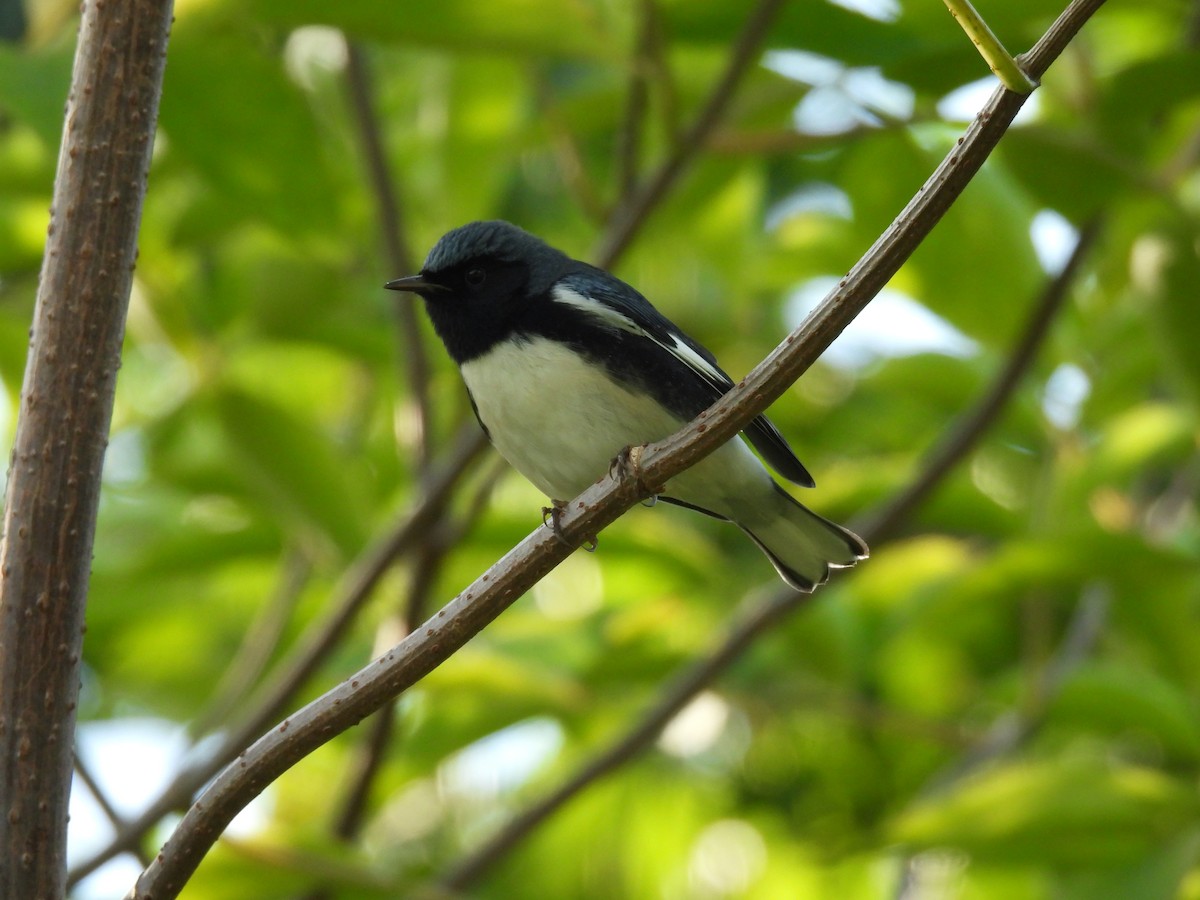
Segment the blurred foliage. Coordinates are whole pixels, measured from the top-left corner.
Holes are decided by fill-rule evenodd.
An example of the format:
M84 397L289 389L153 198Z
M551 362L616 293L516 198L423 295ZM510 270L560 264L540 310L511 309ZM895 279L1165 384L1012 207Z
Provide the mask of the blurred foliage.
M818 364L772 411L821 485L805 499L828 516L848 522L908 484L931 448L1001 367L1028 312L1084 222L1101 216L1105 226L1046 345L1002 416L895 538L759 644L669 727L659 745L571 803L476 886L480 898L1200 898L1200 537L1196 408L1200 393L1200 74L1195 3L1108 4L1055 66L1001 149L891 286L961 332L958 352L899 350L913 322L867 310L882 343L860 334L851 361ZM513 1L414 3L178 0L106 474L88 618L82 725L155 717L190 730L243 708L261 675L302 641L352 561L418 500L418 431L388 280L372 186L346 84L347 40L361 44L413 254L419 256L448 228L479 217L507 217L577 256L590 253L623 189L620 152L632 72L646 74L646 119L633 155L641 178L666 156L705 98L749 9L745 3ZM341 898L400 897L439 873L636 720L677 668L716 643L738 603L776 586L770 567L736 531L676 509L635 510L602 537L598 555L573 558L396 706L397 734L368 797L361 839L346 847L330 834L367 726L336 739L269 789L257 826L214 851L184 893L188 898L293 897L321 884ZM803 315L797 296L845 271L895 215L964 128L963 105L945 99L988 73L940 3L812 3L788 3L726 118L616 268L741 375ZM75 35L60 9L22 43L0 44L0 363L5 438L11 440ZM444 602L538 523L539 495L506 473L472 526L434 568L430 603ZM404 558L296 702L346 677L397 638L395 617L425 569L419 552ZM431 362L431 444L442 459L469 413L457 375L421 321ZM1023 0L980 7L1009 48L1030 47L1061 5ZM119 758L91 759L123 810L146 801ZM468 519L489 467L474 467L446 509L449 521Z

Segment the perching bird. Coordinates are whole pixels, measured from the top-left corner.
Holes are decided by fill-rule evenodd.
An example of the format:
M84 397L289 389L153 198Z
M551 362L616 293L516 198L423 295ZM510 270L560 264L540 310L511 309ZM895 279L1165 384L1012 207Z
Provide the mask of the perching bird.
M436 331L462 374L478 421L504 458L559 506L598 480L622 450L672 435L734 385L709 352L657 311L638 291L603 270L571 258L517 227L501 220L471 223L446 233L433 248L419 274L389 282L386 288L420 294ZM761 548L787 584L806 593L827 580L830 568L852 566L869 554L860 537L808 510L780 487L746 444L736 438L669 482L660 499L735 523ZM743 433L780 475L809 488L814 482L775 426L761 415Z

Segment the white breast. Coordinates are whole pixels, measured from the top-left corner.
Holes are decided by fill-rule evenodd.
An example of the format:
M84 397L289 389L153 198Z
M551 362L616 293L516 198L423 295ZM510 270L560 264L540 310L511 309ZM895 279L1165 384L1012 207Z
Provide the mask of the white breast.
M589 364L559 342L536 338L524 343L503 342L483 356L461 365L462 375L497 449L516 469L552 499L569 500L606 473L612 459L626 446L660 439L676 431L683 424L648 397L632 392L611 378L602 368Z
M499 452L523 475L551 499L569 500L607 473L613 458L625 447L661 440L685 424L644 394L635 393L612 379L602 368L589 364L558 342L536 338L521 344L506 342L460 367L480 416ZM688 470L672 479L665 494L746 524L751 522L760 509L773 510L779 501L771 477L743 440L734 439Z

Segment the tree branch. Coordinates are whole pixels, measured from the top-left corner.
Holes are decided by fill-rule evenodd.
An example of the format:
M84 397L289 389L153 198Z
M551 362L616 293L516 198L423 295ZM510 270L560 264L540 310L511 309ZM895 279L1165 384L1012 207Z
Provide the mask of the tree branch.
M129 896L159 900L177 895L211 845L240 809L298 760L403 692L461 647L570 553L572 549L549 529L538 529L398 646L264 735L218 776L188 812L150 867L146 869ZM648 446L626 475L611 473L570 503L559 520L563 537L575 547L604 528L635 503L734 436L792 383L817 357L890 278L941 217L998 142L1026 98L1000 89L909 205L825 301L743 381L675 436ZM1025 61L1030 74L1040 75L1103 0L1074 0Z
M462 893L521 842L546 819L588 786L631 760L652 745L663 728L703 689L713 682L774 626L808 603L811 596L782 589L745 614L738 617L719 646L686 669L632 728L587 762L559 786L521 811L485 842L448 871L439 882L442 889ZM1003 410L1033 362L1089 248L1093 245L1098 228L1094 223L1084 228L1069 262L1043 289L1008 361L979 402L928 458L914 483L854 528L873 546L889 539L897 528L967 454Z
M943 795L991 761L1013 753L1033 737L1044 723L1047 711L1067 680L1092 653L1106 626L1111 602L1110 592L1106 585L1094 584L1085 588L1057 650L1034 689L1030 704L1025 708L1008 711L996 718L984 734L955 764L931 778L918 794L918 798ZM919 875L910 858L903 860L902 872L895 889L896 900L916 900L924 894L919 883Z
M982 399L947 432L927 457L917 478L883 507L855 527L878 536L890 537L901 523L909 518L913 509L924 501L949 470L958 464L975 445L981 432L992 423L1026 374L1069 293L1083 261L1099 234L1102 224L1097 217L1082 228L1070 257L1060 272L1047 283L1003 369Z
M114 0L84 3L67 108L5 502L4 537L0 552L0 863L0 897L61 897L65 891L67 814L85 610L104 455L108 437L142 209L158 111L172 8L171 0Z
M329 653L371 595L377 583L399 557L410 550L439 519L455 485L486 446L486 439L473 424L463 434L454 452L440 471L435 471L418 505L392 532L381 539L349 567L331 601L331 609L323 623L307 633L304 643L251 701L251 709L231 731L224 735L218 747L201 761L179 773L145 810L106 846L72 869L67 883L74 884L117 855L132 850L163 817L191 803L196 792L281 713L294 694Z
M628 247L643 221L671 188L690 160L704 145L708 137L722 117L742 78L756 58L768 28L785 0L760 0L734 45L727 67L695 121L677 143L673 152L659 167L642 189L632 195L615 210L599 247L593 255L601 268L610 268Z
M993 72L1007 89L1019 93L1028 94L1038 86L1021 68L973 6L969 0L944 0L946 6L979 51Z
M376 200L387 263L394 272L415 272L416 263L403 223L399 193L390 172L374 106L372 84L368 63L360 46L351 40L347 44L347 87L365 159L369 186ZM432 419L429 395L429 364L419 328L416 305L410 302L394 302L393 307L401 338L401 354L404 359L410 391L417 409L418 423L417 469L423 480L432 458Z
M92 796L105 816L116 830L123 830L126 826L125 819L115 808L83 759L76 750L73 759L74 772ZM144 866L149 865L150 857L140 845L134 851L139 862Z
M616 137L616 183L620 202L634 193L638 180L643 133L649 97L649 77L657 29L657 11L652 0L640 0L637 4L637 37L631 61L624 116Z

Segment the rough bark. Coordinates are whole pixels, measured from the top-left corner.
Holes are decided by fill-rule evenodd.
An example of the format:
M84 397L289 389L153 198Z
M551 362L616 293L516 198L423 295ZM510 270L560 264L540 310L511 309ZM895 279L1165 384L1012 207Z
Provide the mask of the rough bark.
M0 898L61 898L65 892L65 842L84 616L103 461L110 423L143 200L159 103L172 0L89 0L84 4L61 147L7 488L0 565Z

